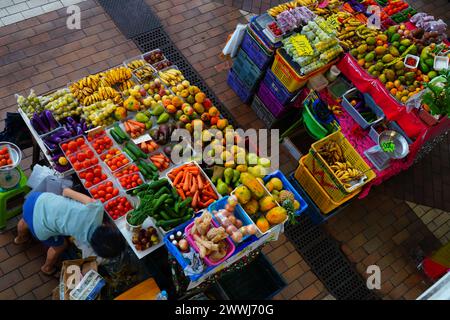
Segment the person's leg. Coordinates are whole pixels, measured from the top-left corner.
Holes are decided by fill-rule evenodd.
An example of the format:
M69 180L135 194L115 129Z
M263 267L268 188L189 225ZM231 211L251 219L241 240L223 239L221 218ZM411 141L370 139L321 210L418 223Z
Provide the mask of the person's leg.
M41 271L45 274L49 275L54 273L56 269L55 268L56 263L57 263L60 256L67 248L68 247L68 243L67 239L64 238L64 240L62 244L58 246L52 246L48 249L47 254L46 260L44 264L41 268Z
M17 236L14 240L14 243L20 245L18 244L22 244L28 241L31 237L29 229L27 224L23 218L18 222L17 229L18 234Z

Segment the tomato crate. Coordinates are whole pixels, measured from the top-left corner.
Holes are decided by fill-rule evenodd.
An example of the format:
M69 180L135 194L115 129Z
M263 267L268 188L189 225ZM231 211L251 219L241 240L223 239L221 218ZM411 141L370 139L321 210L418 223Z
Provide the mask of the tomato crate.
M106 180L88 189L89 194L94 198L94 199L99 200L103 203L104 203L118 196L120 192L120 188L115 181L110 180Z
M229 85L238 96L241 100L242 102L246 103L250 102L251 99L254 93L246 86L241 81L233 70L234 69L230 69L227 80L228 85Z
M285 104L290 101L294 97L296 93L292 93L288 91L286 87L281 83L270 69L268 70L267 70L266 74L263 80L263 83L269 88L271 92L277 99L281 104Z
M359 192L355 192L350 194L346 197L339 201L334 201L321 185L314 177L305 165L304 162L306 157L304 157L299 160L299 165L295 173L295 178L300 184L305 191L314 203L320 210L323 214L327 214L342 205L356 196Z
M279 101L273 94L264 82L262 82L257 93L257 95L261 101L268 109L273 115L275 118L279 119L287 113L291 107L291 105L284 105L279 102Z
M273 51L271 51L271 55L267 54L266 50L261 45L250 33L248 27L245 32L244 37L242 41L241 47L247 54L249 58L260 70L264 70L270 62L273 56Z
M238 53L237 57L234 61L232 69L241 81L245 85L252 90L256 87L262 75L262 71L258 68L248 56L244 50L240 49Z
M291 60L284 50L285 49L277 49L275 57L274 62L271 69L274 74L282 84L286 87L289 92L293 93L300 89L307 83L308 79L315 75L324 73L329 68L336 63L337 59L334 60L322 67L310 73L303 77L295 63L291 61Z
M368 165L342 133L341 131L337 131L312 144L310 150L313 160L313 165L318 169L314 172L314 176L336 185L339 190L346 193L351 193L357 189L359 189L366 184L374 179L376 175L373 169ZM322 146L333 140L340 147L345 160L351 164L353 168L364 174L364 176L357 182L347 186L339 179L326 161L319 152ZM326 189L330 191L333 189Z

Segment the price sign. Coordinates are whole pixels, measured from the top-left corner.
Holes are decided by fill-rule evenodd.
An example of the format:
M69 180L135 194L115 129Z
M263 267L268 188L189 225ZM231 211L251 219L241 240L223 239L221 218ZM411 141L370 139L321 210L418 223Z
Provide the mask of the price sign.
M291 37L291 42L299 56L309 56L313 54L313 50L309 41L305 35L302 35L298 34L296 35Z

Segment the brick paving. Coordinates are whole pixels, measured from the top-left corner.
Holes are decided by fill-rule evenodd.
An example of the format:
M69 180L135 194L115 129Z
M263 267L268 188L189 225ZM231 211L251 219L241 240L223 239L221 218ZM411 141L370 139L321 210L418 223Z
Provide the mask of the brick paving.
M134 44L123 36L103 10L92 0L80 3L82 10L82 30L68 30L65 26L65 9L58 10L0 28L0 41L3 45L0 49L0 130L4 125L3 120L7 111L16 111L14 93L27 94L31 87L38 93L44 93L58 88L89 73L97 72L119 64L125 59L140 54ZM385 299L415 299L429 284L416 269L412 253L419 247L427 253L439 246L439 241L417 213L405 201L422 204L426 197L417 200L414 192L408 195L387 193L388 188L393 190L404 184L400 180L419 172L426 161L439 164L441 169L430 174L422 172L422 186L433 185L434 190L448 190L448 140L446 149L442 145L420 163L385 185L375 188L367 199L356 202L327 223L326 228L341 244L342 249L364 277L367 265L378 264L382 270L382 289L377 293ZM248 106L244 105L226 84L228 63L218 56L228 35L233 31L236 23L247 23L238 8L207 0L147 0L159 17L173 41L237 120L243 128L264 128L263 124ZM13 230L0 235L0 299L48 299L57 279L43 277L38 271L43 258L43 249L39 243L29 246L17 247L12 244ZM275 299L333 299L289 241L282 235L278 241L268 245L263 251L289 284ZM281 148L282 170L287 173L295 169L297 163ZM29 169L31 150L25 150L24 169ZM441 203L444 209L448 200L442 197ZM434 200L427 205L433 207L439 202ZM436 224L438 216L431 219Z

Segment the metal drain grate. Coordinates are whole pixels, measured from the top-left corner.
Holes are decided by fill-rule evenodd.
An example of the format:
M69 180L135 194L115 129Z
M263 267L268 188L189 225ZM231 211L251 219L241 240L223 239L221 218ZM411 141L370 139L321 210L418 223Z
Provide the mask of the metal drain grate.
M125 1L121 0L98 0L99 3L109 15L123 34L128 38L130 38L149 31L155 28L160 28L161 24L158 18L152 11L150 7L146 4L144 0L129 0Z
M287 226L285 232L286 236L293 244L308 264L312 270L332 295L341 300L364 300L379 299L376 295L366 287L366 283L360 274L356 270L353 265L341 251L337 242L326 233L321 226L315 225L307 214L303 214L298 220L298 224ZM289 178L290 180L295 179L292 174ZM294 187L297 184L293 183Z

